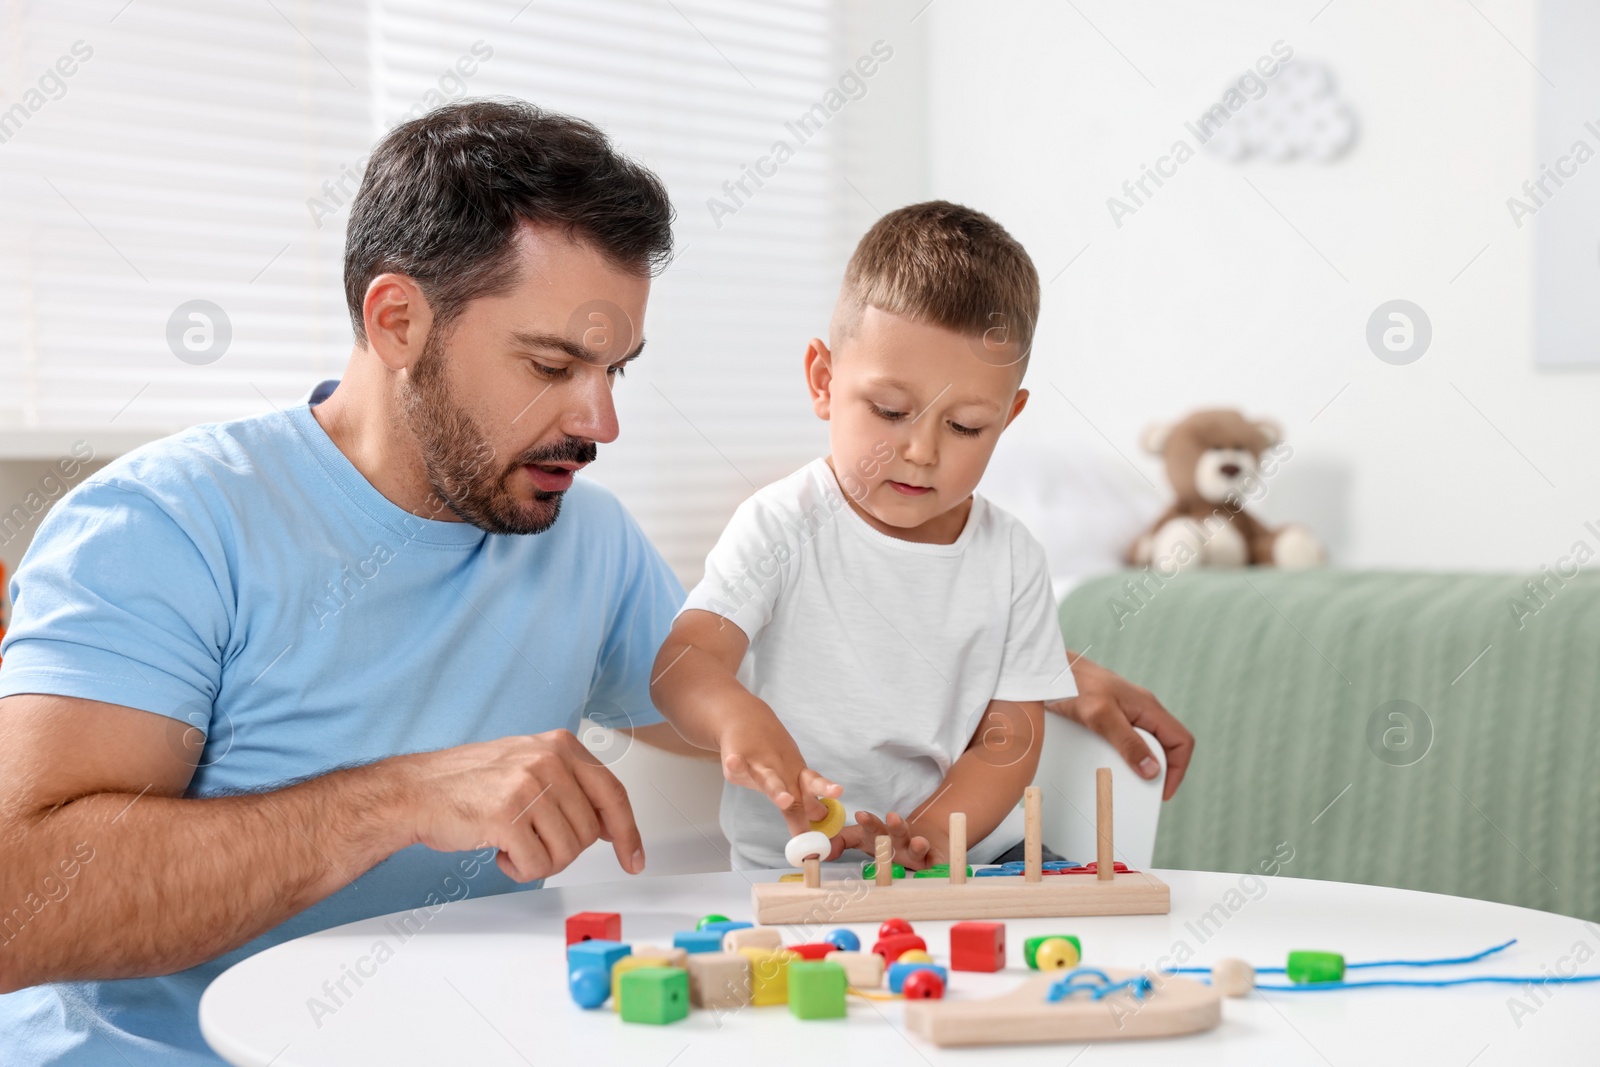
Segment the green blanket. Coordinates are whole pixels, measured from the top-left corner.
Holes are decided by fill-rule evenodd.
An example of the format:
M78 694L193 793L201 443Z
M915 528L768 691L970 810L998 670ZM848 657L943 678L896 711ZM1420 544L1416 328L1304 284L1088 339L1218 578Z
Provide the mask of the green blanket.
M1535 596L1525 576L1319 571L1292 573L1255 569L1191 573L1160 585L1152 575L1129 571L1090 580L1072 591L1060 608L1067 645L1152 690L1197 736L1196 758L1178 795L1164 807L1155 854L1156 866L1247 872L1292 848L1281 873L1471 896L1600 920L1600 595L1600 575L1535 575Z

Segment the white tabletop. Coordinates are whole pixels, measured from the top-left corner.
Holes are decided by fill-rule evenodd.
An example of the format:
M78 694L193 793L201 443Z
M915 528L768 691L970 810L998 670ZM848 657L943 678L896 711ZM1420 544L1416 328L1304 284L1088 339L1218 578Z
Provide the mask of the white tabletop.
M719 1063L772 1067L779 1064L911 1064L1002 1059L1074 1062L1082 1045L941 1050L902 1030L900 1003L851 999L844 1020L799 1021L782 1006L744 1009L721 1017L701 1010L669 1026L624 1024L611 1009L581 1010L566 992L564 917L587 909L622 913L624 941L664 945L706 912L750 918L749 878L739 873L651 877L466 900L446 905L404 941L393 917L366 920L296 939L241 961L211 984L199 1005L202 1032L219 1054L238 1067L320 1067L338 1065L625 1063L639 1067ZM1519 944L1481 964L1411 973L1417 976L1572 972L1576 952L1584 973L1600 972L1600 926L1561 916L1487 902L1386 888L1298 879L1160 870L1172 889L1172 912L1166 915L1006 921L1011 967L998 975L952 972L949 996L967 998L1004 992L1026 973L1020 957L1024 937L1059 931L1081 936L1086 965L1152 966L1185 949L1199 966L1232 955L1260 966L1281 965L1290 949L1341 951L1349 961L1467 955L1514 937ZM1094 1045L1089 1064L1148 1062L1154 1048L1173 1055L1172 1064L1472 1065L1595 1062L1600 1031L1600 985L1551 986L1537 996L1512 985L1264 994L1223 1002L1223 1025L1210 1033L1158 1042L1110 1042ZM948 962L948 922L917 922L937 962ZM848 924L870 948L876 925ZM814 940L818 933L785 928L786 941Z

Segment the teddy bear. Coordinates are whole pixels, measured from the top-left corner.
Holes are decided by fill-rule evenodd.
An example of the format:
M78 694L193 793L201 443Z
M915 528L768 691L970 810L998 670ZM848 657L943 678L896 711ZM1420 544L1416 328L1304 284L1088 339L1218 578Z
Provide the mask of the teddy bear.
M1283 568L1306 568L1326 562L1326 550L1308 528L1295 523L1271 530L1243 509L1266 491L1265 481L1292 452L1277 425L1269 420L1252 420L1229 408L1196 411L1175 424L1157 424L1146 430L1141 443L1147 452L1163 457L1168 478L1176 493L1175 503L1127 549L1125 561L1134 566L1154 565L1166 575L1190 565L1211 566L1273 565Z

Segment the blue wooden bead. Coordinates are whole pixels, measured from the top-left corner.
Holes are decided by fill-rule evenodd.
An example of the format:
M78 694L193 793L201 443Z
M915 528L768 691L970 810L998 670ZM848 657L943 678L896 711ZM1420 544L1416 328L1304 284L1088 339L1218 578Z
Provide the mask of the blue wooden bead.
M1022 873L1021 869L1015 870L1007 869L1003 867L992 866L977 868L974 872L974 877L985 877L1016 876Z
M606 971L597 966L586 964L572 967L569 974L569 988L574 1001L584 1008L591 1009L599 1007L608 999L610 991L610 982Z
M948 982L948 973L946 968L940 965L922 962L903 963L897 962L890 965L888 972L888 985L891 993L901 993L904 982L907 976L917 970L930 970L937 973L941 981Z
M675 933L673 942L674 948L681 948L690 953L720 952L722 948L723 931L709 928L697 931L682 931Z
M699 932L715 931L724 934L729 931L739 929L749 928L753 926L751 922L727 920L711 922L700 928Z
M569 967L576 968L585 966L598 968L609 977L612 966L620 959L631 954L631 946L620 942L598 939L592 939L587 941L575 942L567 947L567 956Z
M854 952L860 950L861 943L859 937L848 929L839 928L832 931L824 937L824 941L834 945L838 950Z

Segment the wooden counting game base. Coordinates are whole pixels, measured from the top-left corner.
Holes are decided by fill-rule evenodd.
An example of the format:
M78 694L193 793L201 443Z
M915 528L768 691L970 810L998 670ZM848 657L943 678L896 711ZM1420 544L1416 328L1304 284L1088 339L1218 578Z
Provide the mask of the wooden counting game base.
M1031 786L1025 792L1025 869L1022 875L965 879L966 819L960 812L950 815L950 855L962 859L951 864L951 878L891 878L890 838L877 838L877 875L873 882L852 879L821 882L815 862L808 860L803 883L757 883L751 888L755 922L765 925L837 922L871 922L896 917L912 920L978 920L1012 918L1169 913L1171 891L1161 879L1139 871L1114 872L1110 772L1104 767L1097 772L1097 874L1042 877L1039 789Z
M1082 993L1053 1002L1046 999L1050 988L1061 976L1057 973L1032 976L1009 993L983 1000L922 999L904 1003L904 1017L907 1028L939 1047L1054 1042L1080 1042L1174 1036L1214 1029L1221 1021L1221 994L1211 987L1182 977L1151 977L1155 987L1141 1000L1125 989L1096 1000ZM1141 973L1123 969L1102 968L1114 983Z
M888 887L861 880L824 881L815 889L796 883L757 883L752 888L753 910L757 924L774 925L831 922L877 922L896 917L911 920L983 920L1013 918L1138 914L1164 914L1170 911L1170 890L1159 878L1140 872L1118 872L1108 881L1081 875L1051 876L1030 884L1023 876L970 878L963 884L952 884L944 879L900 879Z

